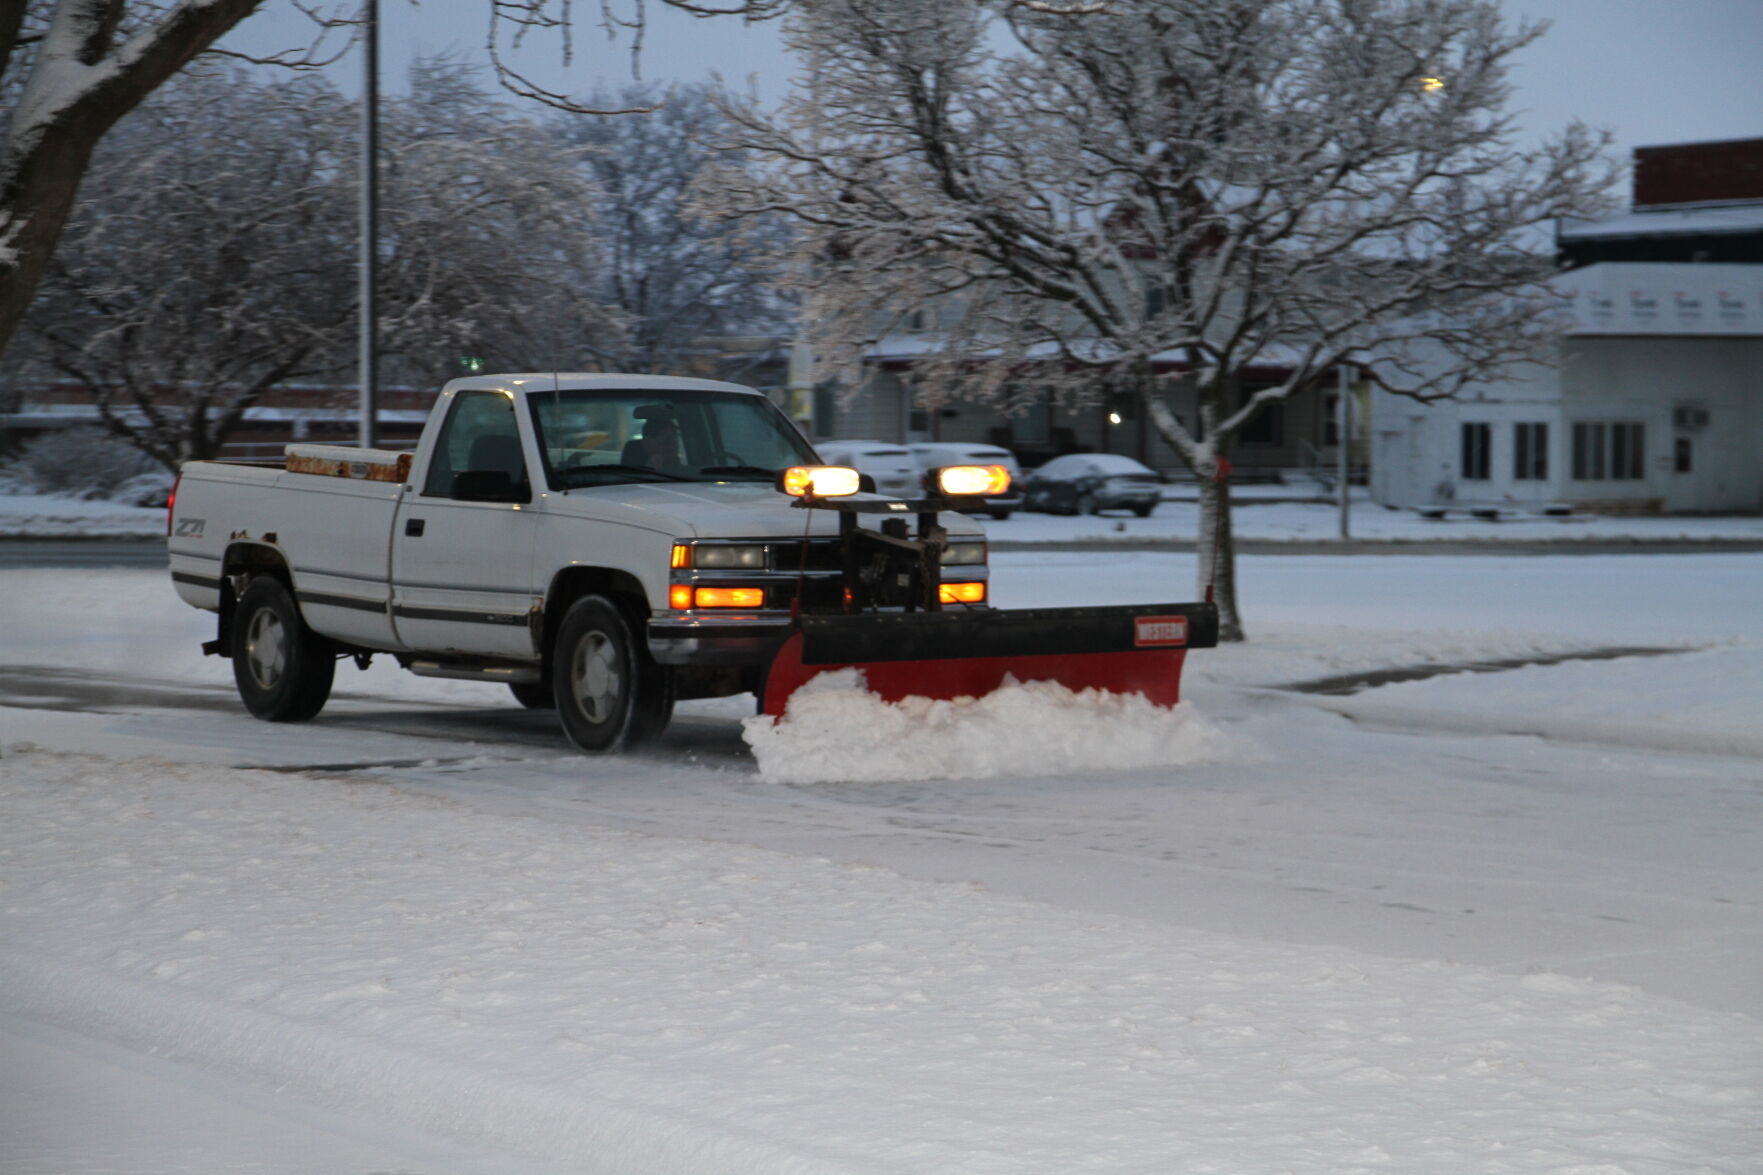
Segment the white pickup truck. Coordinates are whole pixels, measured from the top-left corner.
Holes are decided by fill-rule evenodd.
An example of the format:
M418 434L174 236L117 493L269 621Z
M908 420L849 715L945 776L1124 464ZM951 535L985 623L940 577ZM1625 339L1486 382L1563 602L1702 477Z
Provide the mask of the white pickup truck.
M984 532L964 514L1009 485L999 466L939 469L936 486L912 501L864 493L856 470L818 469L815 450L761 392L729 383L658 376L548 373L455 379L442 390L415 453L291 444L283 466L193 461L182 469L167 519L173 585L186 603L218 614L217 636L203 650L231 658L239 694L252 714L271 721L307 721L324 707L338 661L388 654L415 674L506 683L524 706L556 708L567 736L584 750L614 750L653 738L667 723L675 700L756 692L766 713L781 714L792 691L828 667L857 666L880 696L981 694L1010 677L1137 693L1174 705L1183 652L1217 640L1212 603L1006 611L991 608Z
M249 711L270 721L308 720L325 705L338 659L388 653L416 674L506 682L528 707L557 705L566 733L586 750L641 742L664 727L675 699L754 691L799 609L840 608L845 569L838 552L840 519L827 511L799 510L776 487L778 471L818 460L792 423L757 390L721 382L656 376L548 374L466 377L444 387L414 454L323 446L291 445L285 466L192 461L181 472L168 522L171 576L182 599L219 616L218 636L204 649L232 657L238 688ZM939 570L983 599L987 556L978 524L946 512Z

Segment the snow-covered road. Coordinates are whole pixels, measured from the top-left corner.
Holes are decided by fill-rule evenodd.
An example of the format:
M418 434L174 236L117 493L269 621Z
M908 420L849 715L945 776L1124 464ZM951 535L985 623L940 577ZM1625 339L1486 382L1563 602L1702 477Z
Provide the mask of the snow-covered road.
M826 754L825 782L784 784L757 772L732 703L700 704L651 755L582 760L487 688L344 670L345 698L309 728L255 724L224 702L225 667L193 654L206 626L151 572L18 572L0 575L0 666L50 666L62 674L0 673L1 1042L32 1065L76 1039L178 1068L192 1097L235 1096L282 1127L321 1119L346 1158L321 1161L263 1139L257 1170L391 1170L423 1170L1030 1172L1749 1172L1763 1054L1763 752L1753 728L1763 700L1763 555L1552 559L1245 559L1242 578L1253 643L1191 657L1188 698L1230 752L1154 769L1012 771L959 779L886 779L887 745ZM1192 561L1167 555L999 555L999 603L1101 602L1182 595ZM1612 645L1686 649L1676 654L1440 677L1326 699L1271 687L1359 669L1572 653ZM40 1117L64 1098L19 1080L16 1062L0 1096L35 1113L9 1127L20 1172L215 1169L151 1159L119 1168ZM952 761L970 761L1010 732L956 721L942 734ZM1080 753L1094 726L1067 715L1066 741Z

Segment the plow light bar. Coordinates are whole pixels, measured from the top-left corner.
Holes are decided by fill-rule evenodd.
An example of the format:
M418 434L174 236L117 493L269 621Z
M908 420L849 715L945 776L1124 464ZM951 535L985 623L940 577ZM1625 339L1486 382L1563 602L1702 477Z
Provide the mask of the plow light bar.
M854 468L834 466L797 466L786 469L779 477L778 488L789 496L840 497L856 494L860 488L860 474Z
M1010 475L1007 468L1001 465L983 466L948 466L937 471L937 484L943 493L952 496L992 496L1006 493L1010 484Z

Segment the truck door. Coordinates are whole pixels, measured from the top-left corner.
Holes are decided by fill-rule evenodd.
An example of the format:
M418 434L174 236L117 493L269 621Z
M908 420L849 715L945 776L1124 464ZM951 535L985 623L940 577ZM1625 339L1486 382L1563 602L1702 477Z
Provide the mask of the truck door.
M392 613L400 644L413 651L532 659L535 654L527 620L537 598L531 580L535 529L532 486L512 397L499 392L466 390L456 393L431 451L426 473L407 495L392 537Z

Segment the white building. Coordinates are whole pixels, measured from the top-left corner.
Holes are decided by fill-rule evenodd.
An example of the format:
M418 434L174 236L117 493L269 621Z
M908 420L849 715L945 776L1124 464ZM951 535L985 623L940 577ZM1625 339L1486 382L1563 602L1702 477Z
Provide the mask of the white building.
M1575 267L1556 280L1569 299L1572 324L1554 368L1537 368L1530 377L1479 386L1455 401L1424 405L1381 393L1372 402L1371 494L1381 504L1410 508L1531 509L1561 505L1592 512L1763 512L1763 140L1644 149L1637 152L1636 209L1608 220L1561 230L1562 260ZM1642 204L1650 192L1671 196L1673 204Z

